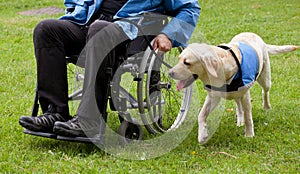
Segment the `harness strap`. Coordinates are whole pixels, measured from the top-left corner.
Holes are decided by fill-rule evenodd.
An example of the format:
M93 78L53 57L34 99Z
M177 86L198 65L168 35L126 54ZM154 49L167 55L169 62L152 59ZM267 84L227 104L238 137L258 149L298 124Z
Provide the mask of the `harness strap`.
M238 91L239 87L244 86L243 80L242 77L242 71L241 66L238 59L236 55L231 48L224 45L219 45L218 47L222 48L229 51L232 55L233 56L238 67L238 77L233 79L231 83L229 84L225 84L221 87L216 87L209 85L205 85L206 88L209 89L216 91L227 92Z
M242 79L242 71L241 66L238 59L236 55L230 47L223 45L219 45L217 46L223 49L228 50L232 55L235 60L236 63L238 67L238 71L239 75L238 79Z

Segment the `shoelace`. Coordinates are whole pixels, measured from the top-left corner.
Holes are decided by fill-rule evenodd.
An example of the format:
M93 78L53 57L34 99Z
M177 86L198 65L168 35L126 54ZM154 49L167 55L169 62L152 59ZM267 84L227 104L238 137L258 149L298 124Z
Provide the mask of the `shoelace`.
M56 121L62 121L64 120L59 114L55 113L44 113L44 114L38 117L37 116L35 120L36 122L36 123L41 125L48 126L53 126Z

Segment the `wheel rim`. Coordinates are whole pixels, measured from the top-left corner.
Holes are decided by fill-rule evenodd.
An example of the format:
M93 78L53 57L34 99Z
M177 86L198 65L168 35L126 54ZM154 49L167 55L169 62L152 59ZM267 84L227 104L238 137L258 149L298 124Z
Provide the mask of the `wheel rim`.
M164 60L161 60L161 58L154 56L151 60L148 71L147 75L146 86L146 96L147 102L148 114L156 129L161 132L165 132L171 129L175 129L182 124L186 117L191 99L192 93L192 87L185 88L182 93L176 90L176 84L175 80L169 77L167 71L169 70L169 66L174 66L177 62L177 58L178 52L176 53L169 53L162 56ZM160 75L158 87L160 89L154 95L151 91L151 79L153 75L153 71L159 70ZM166 63L169 65L167 67Z
M68 63L67 65L67 69L68 75L67 73L68 79L68 94L69 94L68 98L69 102L68 101L69 107L70 115L75 115L82 95L82 89L84 77L84 68L77 66L71 63Z

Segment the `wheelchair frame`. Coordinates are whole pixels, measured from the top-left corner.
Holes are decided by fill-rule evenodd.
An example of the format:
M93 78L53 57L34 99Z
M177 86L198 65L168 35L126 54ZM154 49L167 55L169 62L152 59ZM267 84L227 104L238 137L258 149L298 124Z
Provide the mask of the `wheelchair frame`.
M173 53L167 53L160 55L154 51L152 44L148 39L145 34L141 33L147 43L147 47L142 56L139 54L135 54L128 57L119 67L117 71L110 81L109 88L107 92L107 101L110 101L112 110L117 111L121 122L118 130L118 134L121 135L119 139L120 143L128 142L132 140L142 140L143 134L142 126L145 126L146 130L153 134L165 133L166 131L178 128L185 120L190 104L192 93L192 86L184 89L183 94L178 96L179 92L175 92L174 84L175 84L174 80L167 76L167 70L177 63L172 64L166 60L168 55L170 56ZM33 135L62 140L91 143L101 143L102 140L83 137L65 137L50 133L36 132L24 130L24 133ZM129 73L136 85L136 93L132 94L120 84L122 77L125 73ZM80 100L82 93L82 89L81 88L71 92L69 96L69 101ZM165 119L172 119L173 115L176 109L178 113L171 125L166 127L163 120L166 112L170 115ZM36 94L32 111L32 116L37 116L39 106L37 92ZM84 81L84 76L78 67L74 75L74 81ZM137 110L141 120L132 117L129 111L135 109ZM76 65L77 57L66 57L67 64L72 63ZM121 19L134 25L142 32L139 21L137 24L127 19ZM167 110L164 114L165 107L177 107L172 111ZM153 84L153 80L155 73L159 76L158 80ZM182 48L178 48L178 52L182 52ZM175 61L178 61L174 57L170 57ZM105 118L108 111L105 111ZM155 88L154 92L150 89ZM169 95L174 93L174 96Z

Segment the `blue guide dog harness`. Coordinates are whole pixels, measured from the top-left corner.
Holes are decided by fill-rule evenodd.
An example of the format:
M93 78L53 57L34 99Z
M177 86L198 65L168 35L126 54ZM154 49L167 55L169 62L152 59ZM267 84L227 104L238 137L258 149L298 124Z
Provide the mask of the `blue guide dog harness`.
M254 49L250 46L244 43L239 42L239 47L238 47L240 51L242 56L242 60L240 64L238 59L234 52L233 53L232 49L226 46L222 45L218 46L219 47L229 51L232 55L238 67L238 71L234 77L230 84L225 84L221 87L216 87L209 85L205 85L205 89L211 91L209 90L224 92L231 92L240 91L244 89L250 88L254 83L258 74L259 64L257 55Z

